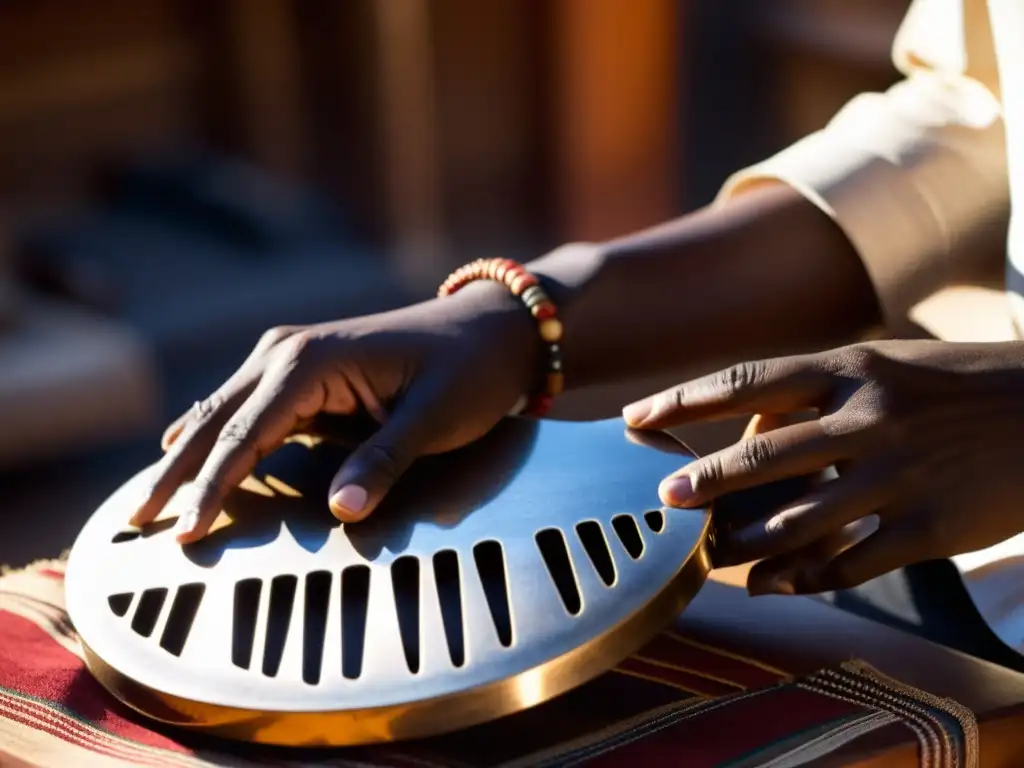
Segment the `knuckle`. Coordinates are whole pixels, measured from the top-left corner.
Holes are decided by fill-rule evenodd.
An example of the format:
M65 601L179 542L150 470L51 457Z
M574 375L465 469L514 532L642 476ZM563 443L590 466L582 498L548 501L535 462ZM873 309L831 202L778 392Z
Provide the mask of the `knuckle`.
M299 363L307 363L310 359L315 348L316 337L306 331L297 331L274 347L271 353L272 357L287 368L292 367Z
M744 362L729 367L714 375L714 386L718 391L727 396L735 396L756 385L764 378L764 365L760 362Z
M872 343L863 343L848 346L842 349L837 357L838 366L842 372L860 379L871 380L876 378L889 369L891 362L883 349Z
M694 495L703 496L709 493L713 493L714 489L722 483L725 477L725 467L720 456L712 455L698 462L694 468L689 474Z
M403 469L403 463L397 453L390 447L378 444L368 444L365 449L371 471L386 482L393 482L397 480Z
M210 417L223 403L223 399L219 393L215 393L206 398L195 402L191 409L191 415L196 419L201 421Z
M297 330L297 326L277 326L271 328L264 332L258 342L257 347L266 349L275 346L293 335Z
M754 472L764 465L771 462L776 455L777 451L775 444L768 436L758 435L741 442L735 454L735 462L737 471L741 473L746 474Z
M677 385L656 395L652 403L651 417L655 419L659 419L670 417L684 407L688 397L689 391L685 385Z
M672 410L677 410L683 408L688 399L690 392L686 384L680 384L670 389L662 398L661 409L665 411Z
M860 439L879 426L879 420L873 409L864 407L861 403L850 402L830 413L823 414L818 420L825 436L833 439L842 438L856 438Z
M884 435L890 443L901 444L911 436L912 429L907 417L915 409L908 409L906 400L902 394L894 388L873 383L863 385L860 392L849 401L848 409L854 417L852 420L858 429L874 431Z
M229 489L223 472L207 470L203 472L194 479L192 492L195 503L201 508L206 507L211 503L227 495Z
M798 508L780 512L770 516L764 523L764 533L771 541L782 540L794 540L803 541L810 529L813 522L806 509Z
M255 426L252 418L243 416L234 418L226 424L220 433L218 438L221 443L233 445L237 445L244 444L250 441Z
M854 423L855 419L843 409L821 415L818 420L823 432L827 437L834 438L846 436L853 432L857 431L858 425Z

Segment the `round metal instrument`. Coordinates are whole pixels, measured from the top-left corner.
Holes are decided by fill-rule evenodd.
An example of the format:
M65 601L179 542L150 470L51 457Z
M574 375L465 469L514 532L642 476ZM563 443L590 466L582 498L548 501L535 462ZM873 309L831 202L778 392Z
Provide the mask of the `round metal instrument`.
M141 531L125 524L147 486L148 469L119 489L87 522L72 551L66 575L67 605L94 675L121 700L152 718L229 738L286 745L350 745L433 735L493 719L541 703L613 667L655 634L694 597L709 570L707 515L697 511L663 510L657 498L658 481L694 458L678 441L663 433L634 433L618 419L585 423L508 419L480 441L453 453L420 459L370 518L358 524L340 524L327 509L328 486L347 449L333 442L289 443L268 459L228 500L211 536L182 548L173 539L174 500L161 518Z

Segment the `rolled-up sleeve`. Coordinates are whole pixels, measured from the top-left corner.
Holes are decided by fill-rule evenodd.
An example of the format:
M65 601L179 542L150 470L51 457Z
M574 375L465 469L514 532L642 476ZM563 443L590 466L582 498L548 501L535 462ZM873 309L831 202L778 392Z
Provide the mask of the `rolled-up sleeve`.
M902 327L909 310L929 293L949 283L970 253L973 232L1009 208L1005 142L990 38L976 28L988 19L973 19L974 29L966 28L961 3L938 0L916 0L902 26L894 48L894 60L906 78L884 93L865 93L854 98L822 129L761 163L732 175L718 197L724 201L767 179L791 185L837 222L862 258L890 328Z

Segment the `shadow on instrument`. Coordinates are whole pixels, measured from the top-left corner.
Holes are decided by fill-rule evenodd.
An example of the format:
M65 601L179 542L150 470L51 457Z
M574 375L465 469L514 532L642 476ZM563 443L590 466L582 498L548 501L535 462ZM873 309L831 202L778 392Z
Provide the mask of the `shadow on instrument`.
M406 550L413 530L422 524L451 529L498 495L528 462L539 430L535 421L508 418L481 439L457 451L421 458L406 472L373 515L361 522L344 524L331 514L327 500L334 475L351 452L351 440L328 436L290 441L262 462L254 473L227 498L220 517L207 537L182 549L196 566L214 567L228 550L256 548L269 545L287 532L304 550L315 554L339 528L359 553L372 562L384 549L398 555ZM146 536L173 526L174 519L158 521L145 529Z

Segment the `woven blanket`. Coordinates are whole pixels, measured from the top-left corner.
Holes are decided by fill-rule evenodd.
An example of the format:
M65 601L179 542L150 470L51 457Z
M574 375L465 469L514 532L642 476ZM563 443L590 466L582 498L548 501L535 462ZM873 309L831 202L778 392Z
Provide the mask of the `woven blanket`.
M120 704L89 674L63 603L64 562L57 559L0 575L0 767L5 768L124 768L129 765L162 768L345 766L364 768L453 768L570 766L666 766L758 768L805 765L827 760L827 765L852 765L910 738L918 744L914 765L971 767L977 765L977 725L971 712L952 702L903 685L854 660L799 678L759 661L696 642L677 630L666 631L615 669L565 695L527 711L451 735L426 740L355 749L308 751L217 741L150 722Z

